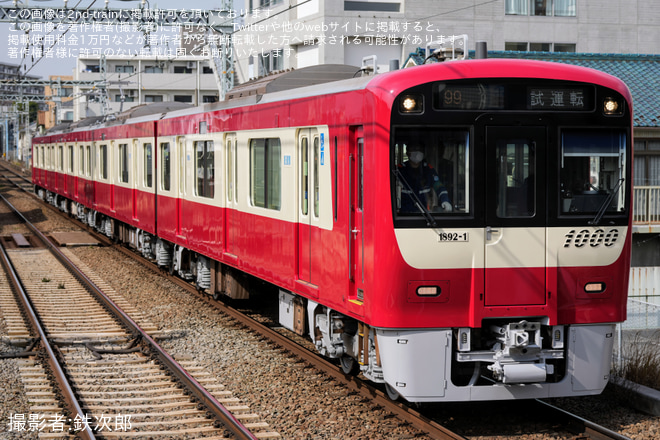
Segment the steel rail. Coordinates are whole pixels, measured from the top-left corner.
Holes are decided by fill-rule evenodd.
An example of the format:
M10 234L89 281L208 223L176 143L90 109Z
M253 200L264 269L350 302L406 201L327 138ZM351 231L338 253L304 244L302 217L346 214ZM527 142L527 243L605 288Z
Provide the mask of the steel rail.
M68 409L71 414L76 414L82 417L84 413L66 376L60 364L57 359L54 351L40 322L38 315L34 309L18 275L14 269L4 247L0 244L1 261L14 287L14 293L21 303L31 326L39 336L42 347L46 353L49 366L57 381ZM75 434L86 440L95 440L96 438L91 428L88 424L84 424L82 430ZM0 198L18 214L21 219L26 220L7 200L5 197L0 194Z
M201 300L255 332L278 345L285 350L309 363L335 380L343 384L353 391L371 400L376 404L391 412L405 422L426 433L434 439L447 440L465 440L466 438L446 428L441 425L402 403L393 401L383 392L371 385L353 376L347 375L336 365L322 358L286 337L226 304L214 300L208 295L200 292L191 284L175 276L164 273L160 268L137 255L129 249L115 244L115 248L158 274L163 275Z
M154 356L167 367L170 372L190 391L192 395L202 403L215 418L219 420L240 440L255 440L259 438L254 434L227 409L167 353L160 346L157 342L141 329L139 325L110 299L55 246L52 241L27 220L5 197L0 194L2 198L51 251L62 264L84 285L125 325L134 336L139 336L147 345Z
M557 407L539 399L535 401L546 409L552 411L557 418L562 420L570 426L581 429L583 434L594 440L631 440L631 438L613 431L605 427L578 416L572 413Z

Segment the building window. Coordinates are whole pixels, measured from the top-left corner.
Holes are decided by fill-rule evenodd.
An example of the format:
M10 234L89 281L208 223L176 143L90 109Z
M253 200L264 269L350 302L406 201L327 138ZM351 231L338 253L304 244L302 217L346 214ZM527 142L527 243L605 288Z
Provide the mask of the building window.
M115 95L115 102L134 102L136 97L124 95L118 94L120 95Z
M213 72L213 71L212 67L208 66L203 66L202 69L202 73L205 74L212 74Z
M64 121L73 121L73 111L67 111L65 112L64 113Z
M115 68L115 73L134 73L134 66L128 65L116 65Z
M250 10L251 11L257 9L266 9L274 6L283 2L283 0L249 0Z
M100 67L97 63L97 65L86 65L83 71L83 72L92 73L99 73L100 71Z
M159 66L146 66L144 69L144 73L163 73L163 68Z
M269 138L265 139L252 139L250 142L250 192L251 202L253 206L276 210L280 210L281 204L281 148L280 139L276 138Z
M211 103L216 102L218 101L218 97L214 95L203 95L202 99L203 99L202 103Z
M576 16L576 4L577 0L505 0L505 14L508 15L556 16Z
M576 53L576 44L572 43L554 43L554 52Z
M635 139L634 145L635 149L634 166L634 186L660 186L660 139L653 139L645 140Z
M170 144L167 142L160 144L160 153L162 174L161 175L161 189L168 191L170 190L171 173L170 169L171 163L170 148Z
M284 69L283 64L283 49L277 49L267 52L263 53L259 55L259 76L264 76L269 74L273 72L279 71Z
M344 3L344 11L360 11L383 12L400 12L400 2L376 1L350 1L346 0Z
M527 51L528 49L528 43L524 42L505 42L505 51Z
M144 97L144 101L147 103L156 102L163 102L163 96L161 95L145 95Z
M128 144L119 144L119 178L122 183L129 183L129 163Z
M550 43L530 43L530 51L539 52L550 52L552 44Z
M193 69L185 66L174 66L174 73L177 74L191 74Z
M212 198L214 197L214 158L213 141L195 141L196 159L197 180L196 189L196 195L201 197Z
M548 52L567 52L574 53L576 50L576 45L572 43L540 43L534 42L530 43L526 42L505 42L505 50L510 51L527 52L525 51Z
M192 96L190 95L174 95L174 99L173 99L175 102L192 103Z

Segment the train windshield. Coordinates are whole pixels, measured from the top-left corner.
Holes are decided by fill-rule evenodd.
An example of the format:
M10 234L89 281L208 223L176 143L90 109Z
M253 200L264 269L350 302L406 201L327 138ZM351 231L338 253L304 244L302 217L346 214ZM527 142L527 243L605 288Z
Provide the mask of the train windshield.
M582 130L564 130L561 137L560 189L561 195L561 215L592 215L601 216L607 213L621 212L625 210L625 202L626 188L630 183L625 181L626 159L626 134L619 130Z
M431 219L436 216L463 214L469 213L469 131L465 129L413 128L398 128L394 134L394 166L392 171L395 177L396 186L394 186L397 214L401 216L424 216Z

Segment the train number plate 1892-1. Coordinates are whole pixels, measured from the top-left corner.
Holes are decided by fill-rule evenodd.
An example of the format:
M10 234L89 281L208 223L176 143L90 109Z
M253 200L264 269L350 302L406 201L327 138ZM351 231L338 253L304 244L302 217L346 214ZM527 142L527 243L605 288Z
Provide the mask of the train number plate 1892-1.
M438 241L443 242L451 241L454 242L465 242L469 241L469 233L462 231L458 231L456 232L442 232L438 233Z

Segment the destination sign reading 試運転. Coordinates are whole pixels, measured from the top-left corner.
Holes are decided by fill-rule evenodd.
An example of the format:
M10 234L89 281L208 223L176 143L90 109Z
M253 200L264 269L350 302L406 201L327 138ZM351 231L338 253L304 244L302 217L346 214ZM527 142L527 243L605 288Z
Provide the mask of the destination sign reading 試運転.
M587 94L584 88L580 87L527 87L527 108L531 110L587 110Z
M551 80L541 84L520 84L510 80L499 80L491 81L485 80L475 83L458 81L454 82L438 82L433 84L433 107L437 110L509 110L554 111L589 111L594 109L594 91L592 87L558 82L551 85Z

